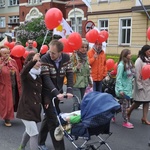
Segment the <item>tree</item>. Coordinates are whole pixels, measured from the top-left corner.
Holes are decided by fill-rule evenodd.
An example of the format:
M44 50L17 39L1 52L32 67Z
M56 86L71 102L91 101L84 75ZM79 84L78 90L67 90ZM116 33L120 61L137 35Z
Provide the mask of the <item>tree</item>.
M38 17L40 18L35 18L29 21L26 21L17 28L16 31L17 40L21 41L21 43L25 46L28 39L32 39L32 40L36 41L38 46L37 47L39 51L41 47L44 40L44 37L46 37L44 44L47 44L47 46L52 39L52 30L47 30L46 26L45 25L44 18L42 17ZM47 37L46 36L46 32L48 32Z

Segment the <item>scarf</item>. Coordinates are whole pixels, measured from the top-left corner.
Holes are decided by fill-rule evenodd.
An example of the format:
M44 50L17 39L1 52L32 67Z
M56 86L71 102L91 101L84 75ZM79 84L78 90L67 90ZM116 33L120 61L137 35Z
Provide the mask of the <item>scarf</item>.
M135 68L132 66L131 61L128 65L127 63L125 67L126 69L127 77L130 78L134 78L135 76Z
M98 49L96 45L94 43L93 49L98 53L96 54L100 54L102 50L103 49Z
M36 79L39 74L40 76L41 71L41 67L38 69L32 68L29 73L35 81L35 79Z
M85 64L85 63L87 60L87 54L86 53L82 53L79 51L77 51L77 54L80 59L80 63Z
M148 64L150 64L150 57L145 57L145 62Z

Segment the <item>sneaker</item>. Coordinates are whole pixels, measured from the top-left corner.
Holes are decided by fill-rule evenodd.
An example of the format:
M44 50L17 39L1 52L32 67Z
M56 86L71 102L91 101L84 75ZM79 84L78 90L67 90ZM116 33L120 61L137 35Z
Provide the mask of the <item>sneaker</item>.
M133 124L129 122L125 122L124 121L123 126L127 128L132 129L134 128Z
M47 150L49 149L45 146L47 145L40 145L38 146L39 150Z
M6 119L5 122L5 126L7 127L11 127L13 125L11 124L9 119Z

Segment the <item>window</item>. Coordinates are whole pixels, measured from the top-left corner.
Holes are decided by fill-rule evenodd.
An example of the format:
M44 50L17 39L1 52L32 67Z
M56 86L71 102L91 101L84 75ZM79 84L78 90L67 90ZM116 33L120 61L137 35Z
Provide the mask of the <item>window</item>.
M81 17L77 17L75 22L75 18L70 18L71 22L71 27L73 30L74 31L80 33L82 36L82 18Z
M108 32L108 20L107 19L105 20L99 20L98 25L99 23L99 28L100 32L102 30L107 30Z
M120 39L119 44L124 45L130 45L131 41L131 18L126 18L124 19L120 19L120 32L119 36L120 34L119 41Z
M4 7L5 5L5 0L0 0L0 7Z
M19 23L19 16L9 16L9 23Z
M12 6L19 5L19 0L9 0L9 6Z
M103 20L99 20L98 23L99 26L98 27L99 31L104 30L108 31L108 20L106 19L101 19ZM106 42L107 44L107 41Z
M39 3L43 1L41 0L28 0L28 4L38 4Z
M0 17L0 28L5 28L6 26L6 22L5 17Z

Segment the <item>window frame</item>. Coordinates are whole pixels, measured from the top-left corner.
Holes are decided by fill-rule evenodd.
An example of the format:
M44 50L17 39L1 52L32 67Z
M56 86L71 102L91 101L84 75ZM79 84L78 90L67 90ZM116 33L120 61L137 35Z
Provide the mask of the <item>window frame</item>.
M4 16L0 16L0 24L0 28L6 28L6 17ZM1 21L3 21L3 26L1 26L2 22Z
M5 7L5 0L1 0L0 3L0 7Z
M130 17L125 17L123 18L119 18L119 30L118 34L119 32L118 39L118 45L126 46L130 46L131 45L132 31L132 18ZM128 26L122 27L122 22L123 20L127 20L125 21L130 20L130 24L131 22L130 26ZM124 41L125 41L123 44L123 36L122 38L123 34L123 30L125 29L126 30L125 32L125 36L124 39L125 37ZM130 30L130 39L129 40L127 39L128 37L127 33L128 34L127 32ZM129 43L126 42L129 41ZM127 25L127 22L126 23Z
M19 23L19 16L9 16L9 23ZM15 19L16 21L17 22L14 21ZM12 20L12 21L11 22L11 20Z
M105 19L107 18L103 19L98 19L98 30L100 31L105 30L109 33L109 23L109 19ZM101 27L101 23L100 22L102 21L107 21L107 24L108 26L106 27L107 26ZM108 43L108 39L107 38L106 43ZM106 23L105 22L105 24L106 24Z
M41 0L28 0L28 5L33 5L36 4L34 5L41 3L43 1Z
M72 17L70 18L71 26L72 30L73 28L73 31L75 31L81 34L82 36L82 31L83 33L82 28L82 17L78 16L78 17L75 18L76 17ZM72 24L73 21L72 20L74 19L74 24ZM78 23L81 21L81 24ZM80 18L81 20L79 20ZM81 31L80 29L81 27ZM77 21L77 22L76 23L76 21Z
M18 6L19 4L19 0L13 0L9 0L9 6ZM15 5L14 2L15 1ZM12 4L11 5L11 3L12 3Z

